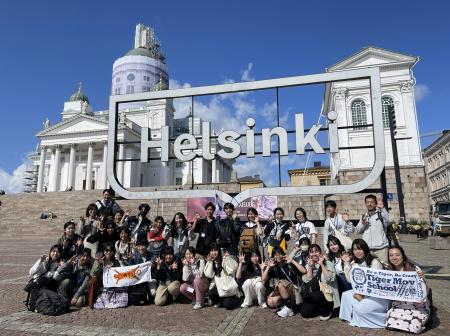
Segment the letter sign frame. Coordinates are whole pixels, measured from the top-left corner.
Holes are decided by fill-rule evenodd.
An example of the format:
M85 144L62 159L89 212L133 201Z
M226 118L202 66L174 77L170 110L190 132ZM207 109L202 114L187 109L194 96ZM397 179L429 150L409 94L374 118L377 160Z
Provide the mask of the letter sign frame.
M381 97L380 74L378 67L356 69L325 73L256 81L169 90L110 96L109 103L109 118L107 156L107 176L109 184L118 194L127 199L174 199L198 197L219 197L225 202L230 202L236 205L250 197L264 195L282 196L306 195L345 194L355 193L369 187L381 174L385 164L385 149ZM175 98L190 97L278 88L355 80L368 79L370 83L371 101L373 121L374 155L374 164L368 175L363 179L352 184L316 186L293 186L254 188L245 190L233 197L224 192L215 189L205 190L200 189L192 190L131 191L123 187L116 176L116 156L118 117L118 110L119 104L123 103Z

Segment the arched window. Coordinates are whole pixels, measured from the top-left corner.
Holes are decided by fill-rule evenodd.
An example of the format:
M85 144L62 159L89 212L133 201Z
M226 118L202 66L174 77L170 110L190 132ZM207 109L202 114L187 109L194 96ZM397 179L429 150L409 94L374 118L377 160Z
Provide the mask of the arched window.
M351 106L352 116L352 122L353 126L363 125L367 124L367 118L366 107L364 101L361 99L357 99L352 102ZM361 127L359 128L353 128L356 129L363 129L367 127Z
M383 127L385 128L389 128L389 118L388 114L389 110L388 107L390 106L394 107L394 103L392 98L390 97L383 97L382 100L382 113Z

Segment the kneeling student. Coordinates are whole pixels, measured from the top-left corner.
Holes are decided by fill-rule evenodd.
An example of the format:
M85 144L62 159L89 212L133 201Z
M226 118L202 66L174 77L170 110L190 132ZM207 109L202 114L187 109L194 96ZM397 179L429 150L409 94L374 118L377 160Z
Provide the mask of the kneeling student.
M180 284L182 276L182 267L180 262L174 255L173 247L167 246L165 249L164 257L156 257L156 270L155 277L158 284L154 301L155 305L160 306L165 305L170 298L175 302L180 294Z

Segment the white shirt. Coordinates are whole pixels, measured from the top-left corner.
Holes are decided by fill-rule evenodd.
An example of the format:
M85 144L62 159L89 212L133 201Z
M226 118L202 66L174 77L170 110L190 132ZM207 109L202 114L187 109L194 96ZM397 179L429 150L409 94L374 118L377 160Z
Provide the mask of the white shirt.
M312 237L312 234L316 234L317 236L317 231L313 223L309 221L308 221L301 223L299 222L296 224L295 229L298 235L298 238L299 240L304 237L308 237L311 241Z

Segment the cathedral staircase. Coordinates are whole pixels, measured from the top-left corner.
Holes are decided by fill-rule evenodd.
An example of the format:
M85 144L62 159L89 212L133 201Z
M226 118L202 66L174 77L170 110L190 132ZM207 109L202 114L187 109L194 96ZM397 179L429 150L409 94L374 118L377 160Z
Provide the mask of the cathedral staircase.
M57 239L63 232L63 224L73 218L78 224L79 217L84 215L87 205L101 198L101 190L93 190L90 191L56 192L38 193L22 193L0 196L2 203L0 210L0 239L20 239L24 237L47 238L45 239L53 238ZM130 207L135 212L141 201L124 201L118 202L123 209ZM53 219L39 219L42 213L48 214L51 210L57 217Z

